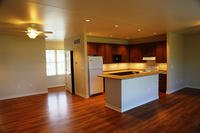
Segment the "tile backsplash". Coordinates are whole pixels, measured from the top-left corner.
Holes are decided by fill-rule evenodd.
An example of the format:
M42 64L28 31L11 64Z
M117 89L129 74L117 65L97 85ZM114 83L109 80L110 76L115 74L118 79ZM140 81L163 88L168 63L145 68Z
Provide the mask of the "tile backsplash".
M103 64L103 71L112 71L117 70L132 69L148 69L149 67L150 66L146 63L115 63L111 64ZM151 64L151 69L152 67L156 70L165 70L166 72L167 68L167 63L154 63L156 64L152 66Z

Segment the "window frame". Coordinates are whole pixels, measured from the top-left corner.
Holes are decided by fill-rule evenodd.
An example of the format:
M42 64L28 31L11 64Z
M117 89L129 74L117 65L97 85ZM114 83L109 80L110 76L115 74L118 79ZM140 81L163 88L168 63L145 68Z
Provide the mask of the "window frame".
M61 76L66 74L65 68L66 70L65 57L65 51L62 49L46 49L45 51L46 65L46 76L48 77L57 76ZM55 63L55 74L53 75L47 75L47 64L49 63ZM47 62L46 51L48 50L53 50L54 52L54 58L55 56L54 62ZM58 50L62 50L64 53L63 58L64 56L64 61L63 62L61 61L58 62L58 58L57 60L58 56ZM64 63L64 73L62 74L58 74L58 63Z

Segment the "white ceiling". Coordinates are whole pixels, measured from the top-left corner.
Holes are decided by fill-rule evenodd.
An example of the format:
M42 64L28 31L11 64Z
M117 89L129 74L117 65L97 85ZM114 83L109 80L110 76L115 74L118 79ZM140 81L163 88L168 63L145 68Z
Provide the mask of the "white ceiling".
M54 33L47 38L52 39L62 39L79 34L80 33L85 32L89 35L96 36L112 37L117 38L125 38L123 39L133 38L131 39L145 37L154 35L152 33L162 34L167 32L200 25L200 4L199 0L122 0L54 0L1 0L0 7L0 33L5 34L18 34L23 35L23 32L18 32L26 29L31 23L35 23L36 28L51 31ZM90 19L90 22L85 22L85 19ZM113 26L117 24L120 27L116 28ZM141 32L138 32L137 29L141 29Z

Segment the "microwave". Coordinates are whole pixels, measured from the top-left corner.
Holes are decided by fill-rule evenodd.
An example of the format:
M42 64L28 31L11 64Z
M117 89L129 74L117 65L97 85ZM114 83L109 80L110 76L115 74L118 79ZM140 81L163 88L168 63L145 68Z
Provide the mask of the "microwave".
M121 55L117 54L113 55L112 54L112 59L113 63L120 63L121 61Z

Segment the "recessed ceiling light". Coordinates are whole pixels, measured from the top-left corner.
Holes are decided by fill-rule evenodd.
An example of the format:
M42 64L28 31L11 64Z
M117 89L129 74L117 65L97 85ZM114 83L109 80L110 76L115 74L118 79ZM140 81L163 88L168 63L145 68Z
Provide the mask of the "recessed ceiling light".
M84 20L87 22L88 22L92 21L89 19Z
M120 26L118 25L114 25L115 28L118 28Z
M137 29L138 32L142 31L140 30L142 29Z
M90 33L89 31L88 35L92 35L91 31Z

